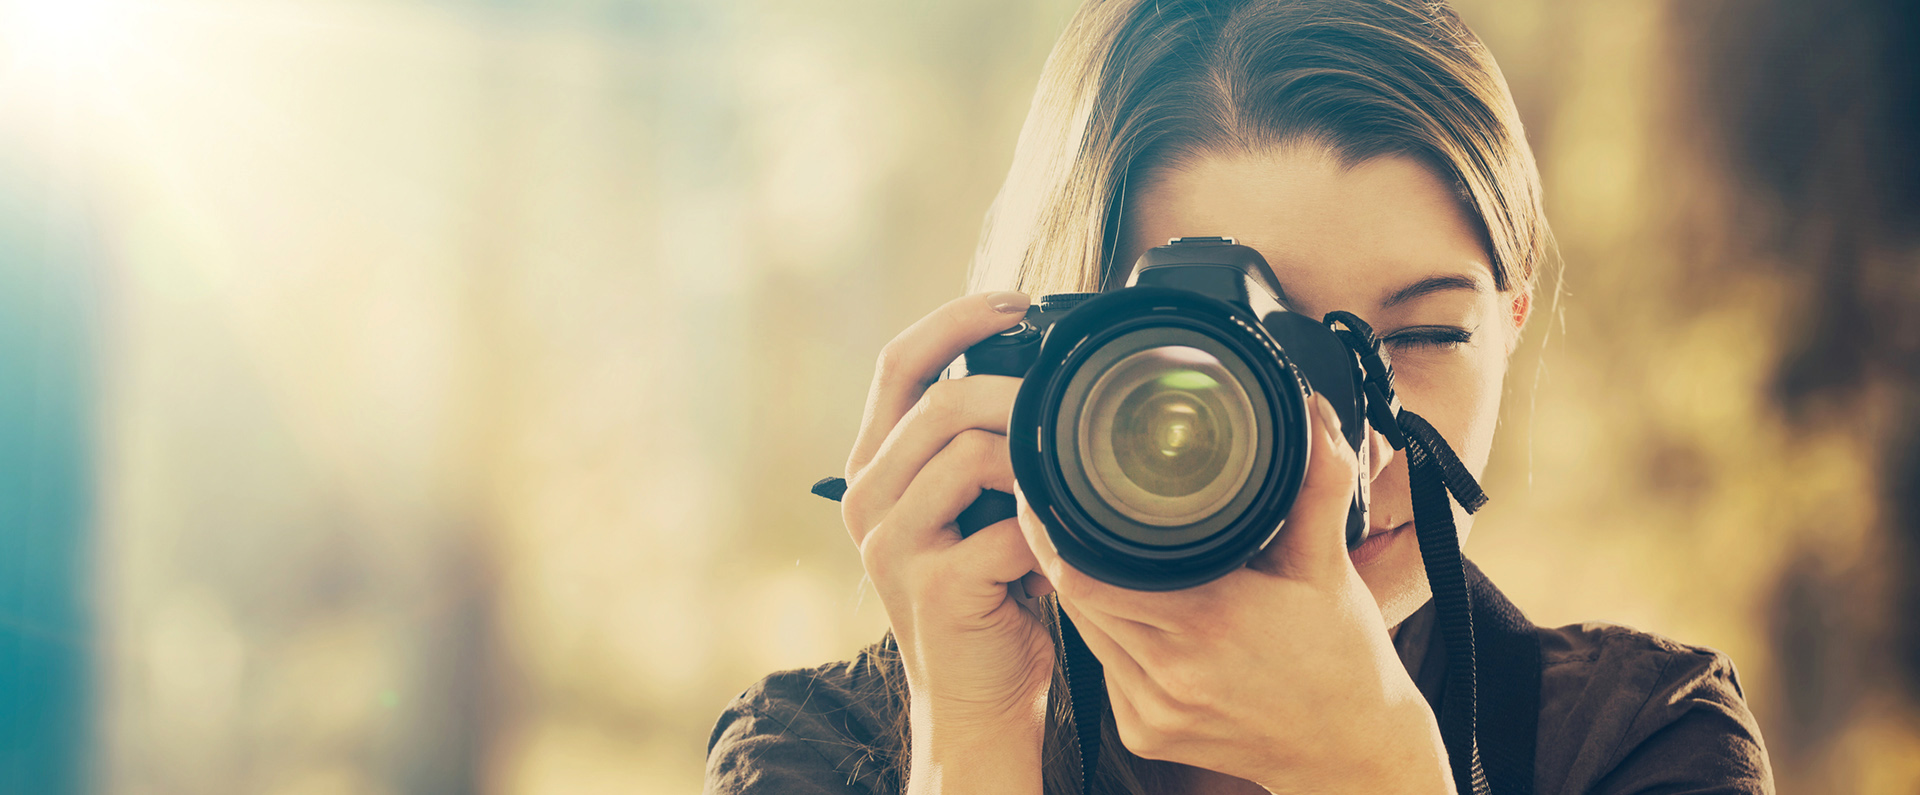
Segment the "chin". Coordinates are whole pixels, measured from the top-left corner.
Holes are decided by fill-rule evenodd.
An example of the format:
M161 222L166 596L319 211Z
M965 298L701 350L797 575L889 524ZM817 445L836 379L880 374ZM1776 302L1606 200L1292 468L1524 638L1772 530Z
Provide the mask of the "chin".
M1357 561L1354 566L1379 605L1384 620L1389 627L1397 626L1426 602L1431 594L1426 578L1415 532L1411 525L1385 541L1386 547L1365 561Z

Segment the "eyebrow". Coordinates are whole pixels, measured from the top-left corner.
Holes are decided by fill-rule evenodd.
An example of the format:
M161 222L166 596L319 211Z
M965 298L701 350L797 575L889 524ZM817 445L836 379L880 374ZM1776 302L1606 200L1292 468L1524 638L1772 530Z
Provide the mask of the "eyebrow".
M1455 290L1466 290L1478 293L1484 290L1483 282L1479 279L1463 275L1442 275L1428 277L1396 290L1381 301L1381 308L1390 308L1430 294Z

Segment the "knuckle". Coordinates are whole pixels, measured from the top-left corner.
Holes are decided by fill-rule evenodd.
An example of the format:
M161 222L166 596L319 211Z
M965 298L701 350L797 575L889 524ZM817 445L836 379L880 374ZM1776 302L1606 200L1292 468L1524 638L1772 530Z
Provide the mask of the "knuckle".
M875 383L891 383L899 380L908 363L911 345L904 332L882 346L876 358L875 367Z
M964 400L957 380L940 380L928 386L916 404L916 411L922 416L943 424L954 420L964 414Z
M977 429L967 429L956 435L950 445L955 449L955 453L972 469L990 468L997 463L1003 463L1000 459L1004 458L998 435L988 431Z
M1137 704L1131 720L1119 720L1116 715L1116 729L1124 746L1135 755L1149 759L1163 759L1166 737L1146 716Z
M1179 738L1191 736L1196 721L1189 718L1189 713L1172 705L1162 705L1152 711L1149 727L1157 751L1163 755L1169 754Z
M1112 712L1116 733L1124 746L1136 755L1142 755L1145 739L1142 735L1142 728L1135 709L1121 709L1117 700L1110 698L1115 707Z
M849 535L857 544L864 544L863 537L871 537L871 529L864 520L864 516L855 505L848 501L842 501L841 510L843 524Z
M886 532L884 527L875 527L862 541L859 546L860 555L863 567L869 577L877 582L883 580L883 575L888 572L891 560L887 540L891 534Z
M871 523L866 520L867 490L863 488L863 479L856 477L847 479L847 487L840 500L840 506L843 523L856 540L868 535L873 528Z

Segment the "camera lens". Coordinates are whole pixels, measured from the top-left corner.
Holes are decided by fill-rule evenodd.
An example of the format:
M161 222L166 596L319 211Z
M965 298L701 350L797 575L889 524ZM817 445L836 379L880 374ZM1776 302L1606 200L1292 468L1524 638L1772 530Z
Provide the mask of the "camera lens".
M1150 324L1090 344L1084 359L1071 367L1054 413L1058 444L1054 460L1069 492L1104 534L1126 543L1162 549L1182 548L1212 540L1245 513L1264 478L1275 437L1268 400L1247 363L1219 339L1193 328Z
M1193 290L1136 285L1092 297L1049 326L1010 414L1008 437L1014 472L1029 502L1067 563L1105 582L1138 590L1173 590L1210 581L1245 563L1274 537L1303 480L1307 456L1307 393L1292 365L1262 324L1235 306Z
M1255 446L1254 408L1243 386L1217 357L1199 348L1182 345L1164 345L1133 352L1118 360L1095 379L1079 412L1078 445L1090 484L1108 506L1135 522L1156 527L1178 527L1197 523L1225 508L1239 492L1253 470Z

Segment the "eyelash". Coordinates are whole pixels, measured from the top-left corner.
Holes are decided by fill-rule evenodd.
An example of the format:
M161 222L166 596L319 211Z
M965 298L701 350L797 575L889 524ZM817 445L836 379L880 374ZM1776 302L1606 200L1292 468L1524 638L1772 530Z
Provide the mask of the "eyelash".
M1472 332L1463 328L1440 326L1429 326L1400 331L1381 340L1398 348L1411 348L1415 349L1432 348L1450 349L1463 346L1472 340Z

